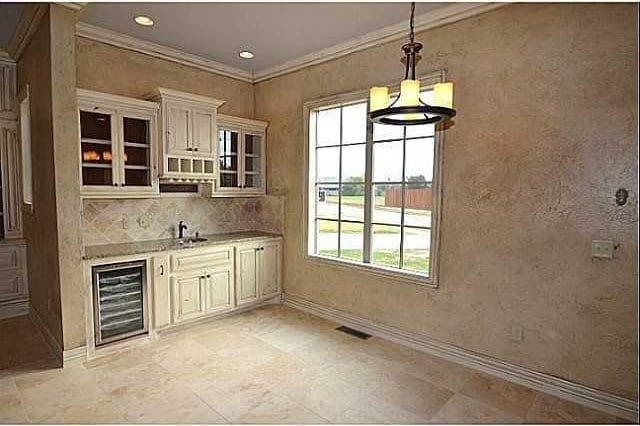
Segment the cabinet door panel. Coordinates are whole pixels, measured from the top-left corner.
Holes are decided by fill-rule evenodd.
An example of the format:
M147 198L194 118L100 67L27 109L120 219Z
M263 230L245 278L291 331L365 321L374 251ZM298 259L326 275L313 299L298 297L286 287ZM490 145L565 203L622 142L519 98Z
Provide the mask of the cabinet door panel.
M167 107L168 120L167 124L168 140L168 145L167 149L170 154L190 154L191 109L176 105L169 104Z
M238 270L237 274L238 278L237 297L237 303L239 305L251 302L257 299L258 295L258 290L257 286L258 282L258 269L257 260L258 260L256 248L253 246L248 247L239 247L237 253L237 266Z
M0 149L1 153L0 164L0 168L2 173L0 190L3 194L2 206L0 206L0 210L3 214L4 224L0 223L0 237L11 238L19 238L22 234L22 226L20 190L19 157L19 147L17 141L15 128L11 127L0 127Z
M27 296L24 292L23 279L19 270L13 272L4 272L0 277L0 300L14 299L23 296Z
M122 130L123 152L122 152L124 164L123 171L123 185L138 187L150 187L153 185L152 178L151 129L151 119L147 118L131 117L126 115L122 117Z
M95 108L90 111L80 109L80 127L82 172L81 181L83 186L102 187L113 187L118 181L116 162L118 154L115 147L117 122L116 111Z
M174 322L179 322L198 317L204 314L203 297L203 287L201 275L195 276L172 278L173 282L174 302L173 306L174 316Z
M207 297L207 311L215 311L233 307L233 275L232 271L229 270L225 271L220 271L211 273L208 278Z
M214 152L215 132L215 116L212 111L193 109L193 142L192 146L194 155L205 157L212 157Z
M280 247L279 243L268 243L263 246L262 250L259 251L260 261L260 293L262 297L267 297L276 293L279 291L280 263Z
M170 324L171 318L170 287L168 273L168 265L167 256L163 255L159 255L153 257L153 266L154 270L153 277L153 296L154 302L153 306L154 316L154 326L157 328L163 327Z
M244 132L243 153L243 189L250 191L258 191L262 189L264 185L264 135L258 133Z
M219 128L218 133L218 162L219 178L216 183L218 191L237 191L240 186L240 165L238 160L240 155L240 130L231 128Z

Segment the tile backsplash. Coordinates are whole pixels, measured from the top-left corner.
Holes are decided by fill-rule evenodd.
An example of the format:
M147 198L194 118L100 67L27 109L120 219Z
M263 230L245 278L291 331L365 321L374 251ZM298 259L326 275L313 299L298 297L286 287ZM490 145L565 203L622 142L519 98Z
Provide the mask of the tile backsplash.
M198 197L182 198L128 199L110 199L106 200L90 199L83 200L83 231L84 245L94 245L171 238L177 237L177 222L183 220L188 227L184 234L191 237L197 230L201 235L217 233L245 231L260 231L276 233L283 233L284 197L267 195L255 198L202 198Z

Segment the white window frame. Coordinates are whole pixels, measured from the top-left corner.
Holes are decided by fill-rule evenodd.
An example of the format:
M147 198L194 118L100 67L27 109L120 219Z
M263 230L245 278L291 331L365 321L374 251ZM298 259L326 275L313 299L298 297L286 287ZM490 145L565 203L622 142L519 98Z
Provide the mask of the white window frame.
M402 282L435 288L438 288L439 250L442 197L442 146L444 139L444 133L441 125L436 125L434 137L434 157L432 187L433 201L431 216L431 237L429 271L428 275L401 269L331 257L316 254L314 245L315 237L315 183L315 176L311 176L315 171L315 167L311 168L310 164L315 160L314 153L310 148L310 119L312 111L322 108L353 102L368 100L368 91L359 91L310 101L303 104L304 151L303 172L305 180L303 224L303 237L304 259L320 265L361 271L366 273L395 279ZM420 78L421 88L427 88L445 80L445 71L440 71ZM365 201L365 223L370 209L371 199L368 205ZM397 82L395 86L389 85L391 93L400 91ZM373 164L366 164L367 171L371 168ZM365 186L371 183L367 182Z
M30 88L28 84L23 87L18 96L18 108L21 161L22 199L23 209L29 212L33 213L33 181L32 158L32 130L31 121L30 98Z

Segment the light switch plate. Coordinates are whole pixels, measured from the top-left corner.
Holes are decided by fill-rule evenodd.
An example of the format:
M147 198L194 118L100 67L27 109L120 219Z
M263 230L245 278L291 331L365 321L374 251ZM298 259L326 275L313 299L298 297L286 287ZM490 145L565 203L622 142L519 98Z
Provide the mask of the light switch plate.
M608 259L612 259L613 257L614 246L614 242L610 240L592 240L592 257L597 258Z

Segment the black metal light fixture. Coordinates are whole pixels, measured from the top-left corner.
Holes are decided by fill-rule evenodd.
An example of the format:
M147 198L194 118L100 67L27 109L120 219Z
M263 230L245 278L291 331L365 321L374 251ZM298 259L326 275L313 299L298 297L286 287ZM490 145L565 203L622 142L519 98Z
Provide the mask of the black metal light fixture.
M410 31L410 42L401 46L404 53L405 73L404 79L400 85L400 94L391 102L389 98L389 92L387 87L371 87L370 92L370 106L369 119L376 123L396 125L411 125L434 124L445 121L456 115L456 111L452 109L453 89L453 82L438 83L434 87L433 101L430 105L420 100L420 83L415 76L415 67L420 58L419 52L423 47L422 43L414 41L414 21L415 3L411 2Z

